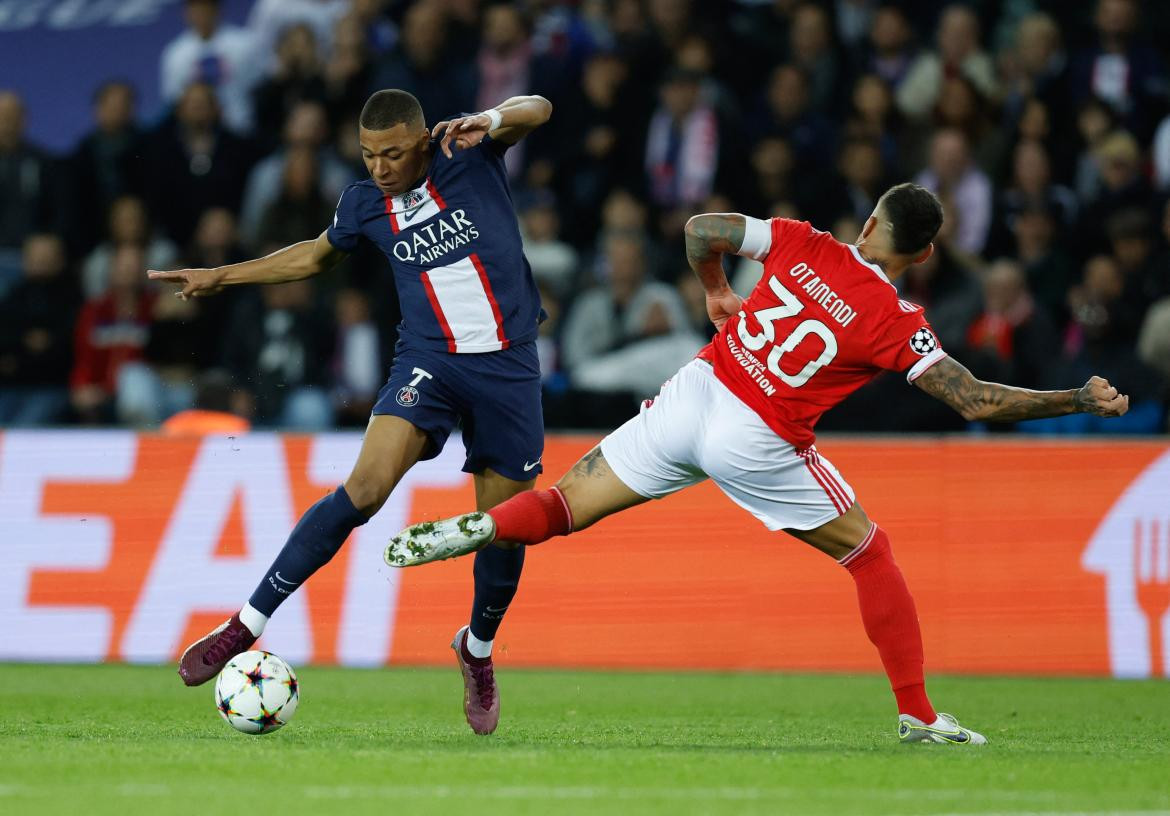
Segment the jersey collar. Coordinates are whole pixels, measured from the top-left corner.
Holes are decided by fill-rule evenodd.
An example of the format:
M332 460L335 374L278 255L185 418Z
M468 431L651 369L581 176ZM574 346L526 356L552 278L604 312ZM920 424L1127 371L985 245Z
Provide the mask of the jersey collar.
M857 261L864 266L870 269L884 281L892 286L892 283L881 267L865 260L861 255L858 249L855 245L849 244L847 246Z

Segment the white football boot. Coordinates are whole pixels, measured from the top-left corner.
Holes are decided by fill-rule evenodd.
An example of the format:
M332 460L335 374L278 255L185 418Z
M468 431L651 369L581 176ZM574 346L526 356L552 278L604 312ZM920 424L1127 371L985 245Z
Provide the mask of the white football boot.
M438 521L424 522L410 526L392 538L384 553L384 559L387 565L397 568L415 566L440 560L454 558L474 552L491 543L495 536L495 523L489 514L477 511Z

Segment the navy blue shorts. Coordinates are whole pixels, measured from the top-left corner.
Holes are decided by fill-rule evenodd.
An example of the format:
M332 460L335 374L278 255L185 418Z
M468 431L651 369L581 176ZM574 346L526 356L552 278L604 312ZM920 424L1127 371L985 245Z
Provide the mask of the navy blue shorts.
M500 351L468 354L412 349L401 350L395 357L387 383L381 388L372 414L400 416L426 433L431 441L421 459L436 457L453 429L461 426L466 455L463 471L476 474L487 468L515 481L528 481L541 473L544 436L539 362L535 343L526 343Z

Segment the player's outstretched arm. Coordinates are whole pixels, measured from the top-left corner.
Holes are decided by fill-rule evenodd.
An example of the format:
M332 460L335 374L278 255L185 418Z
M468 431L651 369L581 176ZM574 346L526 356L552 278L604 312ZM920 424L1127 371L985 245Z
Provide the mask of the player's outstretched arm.
M722 255L727 254L739 254L743 245L748 222L747 216L735 213L707 213L691 216L684 229L687 261L705 288L708 316L718 330L728 319L739 311L743 300L731 290L722 263Z
M506 144L515 144L528 134L548 121L552 112L552 103L540 95L511 97L488 111L439 122L432 129L431 136L436 139L441 134L440 148L448 158L452 157L452 146L456 151L473 147L481 142L484 136L490 134L494 140Z
M1093 376L1082 388L1058 391L1037 391L977 380L968 369L950 357L946 357L928 369L914 381L919 388L951 406L967 420L1012 421L1050 417L1076 413L1090 413L1104 417L1117 417L1126 413L1129 405L1129 396L1121 394L1102 377Z
M307 278L330 269L345 257L345 253L337 249L329 242L326 233L322 232L315 240L299 242L258 259L209 269L185 269L169 271L148 270L149 279L175 283L182 288L175 294L185 300L190 297L200 297L218 293L224 286L253 283L280 283Z

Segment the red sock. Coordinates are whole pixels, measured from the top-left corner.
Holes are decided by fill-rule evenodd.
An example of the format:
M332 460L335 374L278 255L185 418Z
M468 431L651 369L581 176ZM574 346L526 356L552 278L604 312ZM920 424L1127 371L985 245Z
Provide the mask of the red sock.
M533 490L520 493L488 510L496 526L496 540L532 545L538 544L552 537L569 533L572 528L571 512L563 493L555 486L548 490Z
M903 576L893 557L888 536L875 524L861 544L840 562L851 574L856 584L860 610L866 633L877 649L897 701L899 712L913 716L928 724L936 720L936 714L925 691L923 665L923 647L919 623L914 603Z

